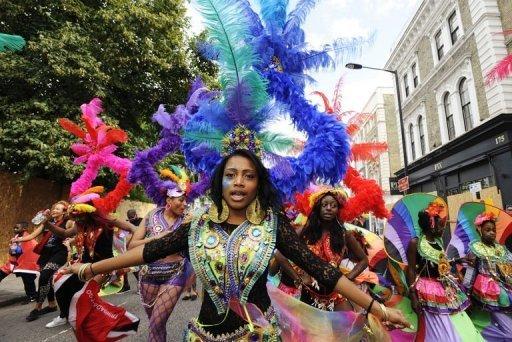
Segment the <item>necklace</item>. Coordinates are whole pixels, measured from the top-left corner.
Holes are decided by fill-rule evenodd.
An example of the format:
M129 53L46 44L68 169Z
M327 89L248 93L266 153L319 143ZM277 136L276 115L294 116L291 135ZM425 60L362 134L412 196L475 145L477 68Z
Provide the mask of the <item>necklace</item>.
M431 242L426 239L425 235L421 235L419 239L418 250L419 253L423 258L436 264L438 264L441 258L446 256L443 249L443 242L441 238L437 238ZM435 244L442 248L439 250L433 247L432 244Z
M477 257L490 259L493 261L502 261L505 256L505 250L503 246L496 244L492 246L487 245L480 241L478 241L470 245L471 250Z

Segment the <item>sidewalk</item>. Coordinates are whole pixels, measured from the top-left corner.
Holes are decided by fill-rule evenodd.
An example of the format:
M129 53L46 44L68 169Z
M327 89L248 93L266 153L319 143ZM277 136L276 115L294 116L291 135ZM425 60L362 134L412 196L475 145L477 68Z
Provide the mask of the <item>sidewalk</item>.
M22 278L16 277L13 273L0 282L0 307L4 307L10 305L20 302L25 299L26 295L24 290ZM37 285L37 278L36 279L36 287Z

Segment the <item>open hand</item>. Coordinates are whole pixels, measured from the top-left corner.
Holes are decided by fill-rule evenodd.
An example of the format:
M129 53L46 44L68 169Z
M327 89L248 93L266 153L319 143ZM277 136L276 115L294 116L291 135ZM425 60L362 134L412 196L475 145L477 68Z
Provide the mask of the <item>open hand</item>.
M392 308L387 308L386 311L387 311L387 315L383 320L383 325L387 327L389 329L394 329L413 328L411 324L407 321L403 314L400 310Z

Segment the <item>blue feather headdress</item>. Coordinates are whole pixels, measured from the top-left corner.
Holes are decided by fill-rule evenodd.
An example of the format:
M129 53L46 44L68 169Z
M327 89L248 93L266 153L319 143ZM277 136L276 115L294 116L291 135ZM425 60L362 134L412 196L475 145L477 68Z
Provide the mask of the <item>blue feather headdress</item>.
M267 83L255 67L260 61L252 46L245 43L253 35L247 9L247 3L243 1L198 0L199 10L202 14L208 31L209 42L216 52L216 60L220 68L220 82L222 89L221 97L202 103L198 111L187 124L183 136L184 150L187 163L196 171L210 172L217 164L223 156L228 155L237 149L248 149L263 159L273 158L280 153L285 153L294 146L294 139L266 130L266 123L273 118L273 107L266 91Z
M218 164L222 158L237 149L248 149L259 155L269 169L273 182L285 198L290 198L293 194L304 190L311 180L334 184L341 181L346 171L350 154L349 140L344 126L331 116L319 111L304 98L304 86L307 79L306 70L334 66L339 54L350 53L358 49L359 41L337 41L319 51L308 50L301 25L316 1L300 0L294 10L287 15L288 0L260 0L260 15L254 12L247 0L195 0L203 17L210 38L199 49L219 64L221 91L215 95L196 100L197 105L187 119L182 130L174 129L173 142L181 141L188 168L207 176ZM290 118L296 129L305 133L308 139L300 153L294 148L295 157L286 156L294 146L294 139L268 130L269 123L284 112ZM165 122L173 116L165 116L159 122L166 128Z
M325 183L335 184L341 181L347 169L350 152L349 139L344 125L331 116L319 111L305 99L304 90L306 70L333 67L340 55L356 52L364 41L359 39L349 41L339 40L319 51L308 50L301 24L317 1L300 0L294 10L287 14L288 0L260 1L260 16L254 12L247 0L196 0L209 34L209 40L202 45L219 65L222 93L220 97L201 103L196 114L187 122L183 135L183 148L187 163L193 170L204 173L210 173L224 156L238 149L249 149L261 156L271 175L273 182L285 198L290 198L293 194L304 190L310 181L316 180ZM279 112L288 114L297 129L309 137L298 157L285 156L294 146L294 139L264 130Z

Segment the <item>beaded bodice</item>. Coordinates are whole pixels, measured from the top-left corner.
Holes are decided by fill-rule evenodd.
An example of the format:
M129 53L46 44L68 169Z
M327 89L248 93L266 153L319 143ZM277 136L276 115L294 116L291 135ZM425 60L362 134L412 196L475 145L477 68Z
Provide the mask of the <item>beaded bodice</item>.
M238 226L230 235L219 225L212 222L206 214L191 222L188 241L190 259L195 271L216 307L219 314L226 312L230 299L239 299L242 304L246 303L249 294L257 281L265 271L272 256L276 244L277 218L270 212L260 225L255 225L247 221Z

